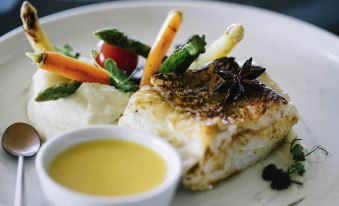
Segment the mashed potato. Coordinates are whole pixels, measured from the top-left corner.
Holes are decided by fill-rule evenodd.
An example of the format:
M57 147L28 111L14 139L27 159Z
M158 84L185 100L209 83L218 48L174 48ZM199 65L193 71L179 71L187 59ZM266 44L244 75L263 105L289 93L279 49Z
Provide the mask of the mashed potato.
M52 101L37 102L35 99L38 93L50 86L67 81L67 79L46 71L38 69L32 78L32 82L27 109L28 118L31 123L38 131L43 138L48 139L65 131L77 128L78 127L93 124L116 124L123 112L132 93L125 93L118 90L111 86L93 83L83 83L76 92L68 97Z

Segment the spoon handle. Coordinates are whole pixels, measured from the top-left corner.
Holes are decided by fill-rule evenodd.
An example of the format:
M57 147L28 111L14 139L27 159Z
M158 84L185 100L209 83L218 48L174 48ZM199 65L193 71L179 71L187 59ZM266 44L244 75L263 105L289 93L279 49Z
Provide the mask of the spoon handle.
M24 175L23 171L24 163L24 157L21 155L19 155L18 158L18 163L16 181L16 186L15 193L14 206L24 206Z

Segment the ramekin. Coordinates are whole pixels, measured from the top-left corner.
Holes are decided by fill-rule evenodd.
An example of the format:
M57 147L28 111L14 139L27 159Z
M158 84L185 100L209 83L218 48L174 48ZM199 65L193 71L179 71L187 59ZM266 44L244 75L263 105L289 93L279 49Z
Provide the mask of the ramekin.
M177 152L169 143L154 135L130 128L110 125L97 125L85 127L61 134L49 140L43 145L36 158L36 167L39 179L44 193L48 200L55 205L66 206L73 206L77 205L86 206L94 205L99 206L130 206L134 205L141 206L166 206L170 205L177 187L181 174L182 167L180 158ZM48 173L48 168L51 162L59 153L72 146L81 143L100 139L113 139L124 140L140 144L149 148L158 153L164 159L167 168L164 180L159 185L144 192L125 196L100 196L83 193L70 189L60 184L51 178Z

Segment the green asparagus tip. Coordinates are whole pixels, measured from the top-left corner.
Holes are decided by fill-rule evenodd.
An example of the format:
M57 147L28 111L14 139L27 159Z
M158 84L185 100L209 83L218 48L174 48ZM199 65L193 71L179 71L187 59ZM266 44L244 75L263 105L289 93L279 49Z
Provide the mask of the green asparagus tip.
M128 38L128 37L125 33L118 30L114 28L104 28L99 30L98 30L93 33L95 35L106 43L111 45L117 47L124 49L129 52L137 54L147 58L148 55L151 49L152 48L148 45L133 39Z
M44 54L40 52L39 53L35 53L27 52L24 54L31 59L36 63L41 63L39 62L43 61Z
M96 31L95 32L94 30L93 35L100 36L104 30L107 30L105 29L101 29Z
M130 40L125 33L120 31L115 28L104 28L94 32L94 36L95 35L106 42L106 43L113 44L120 47L124 48L126 43Z
M104 29L100 29L92 33L95 35L99 37L104 37L108 34L121 34L123 33L114 28L102 28Z
M101 33L104 32L111 30L113 28L107 28L109 27L105 28L102 28L95 31L92 33L96 35Z
M161 64L159 70L160 73L169 73L173 72L180 73L184 73L187 69L192 63L200 54L205 52L205 47L206 43L204 34L200 36L198 35L194 35L182 46L178 49Z
M105 28L98 30L93 33L95 35L100 39L109 44L124 48L125 45L128 40L128 39L125 33L121 32L118 30L114 28Z
M199 35L195 35L191 37L186 44L186 48L191 55L194 56L205 52L205 47L206 43L205 39L205 35L197 36Z

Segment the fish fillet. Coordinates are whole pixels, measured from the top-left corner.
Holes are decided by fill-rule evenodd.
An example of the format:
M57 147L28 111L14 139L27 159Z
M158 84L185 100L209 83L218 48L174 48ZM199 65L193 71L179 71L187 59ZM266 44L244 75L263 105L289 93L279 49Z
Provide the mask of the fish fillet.
M183 161L183 172L182 183L191 190L203 190L208 188L235 173L243 170L264 157L279 145L288 133L293 125L297 123L298 119L297 111L294 105L290 102L288 97L267 74L262 75L260 79L263 90L251 92L246 99L240 98L228 105L223 104L222 100L224 95L215 92L215 85L220 81L220 77L213 71L214 67L211 63L204 68L196 71L187 71L184 75L168 74L160 74L153 76L151 80L152 86L144 87L132 96L122 116L119 121L119 125L141 129L157 135L165 139L177 149Z

